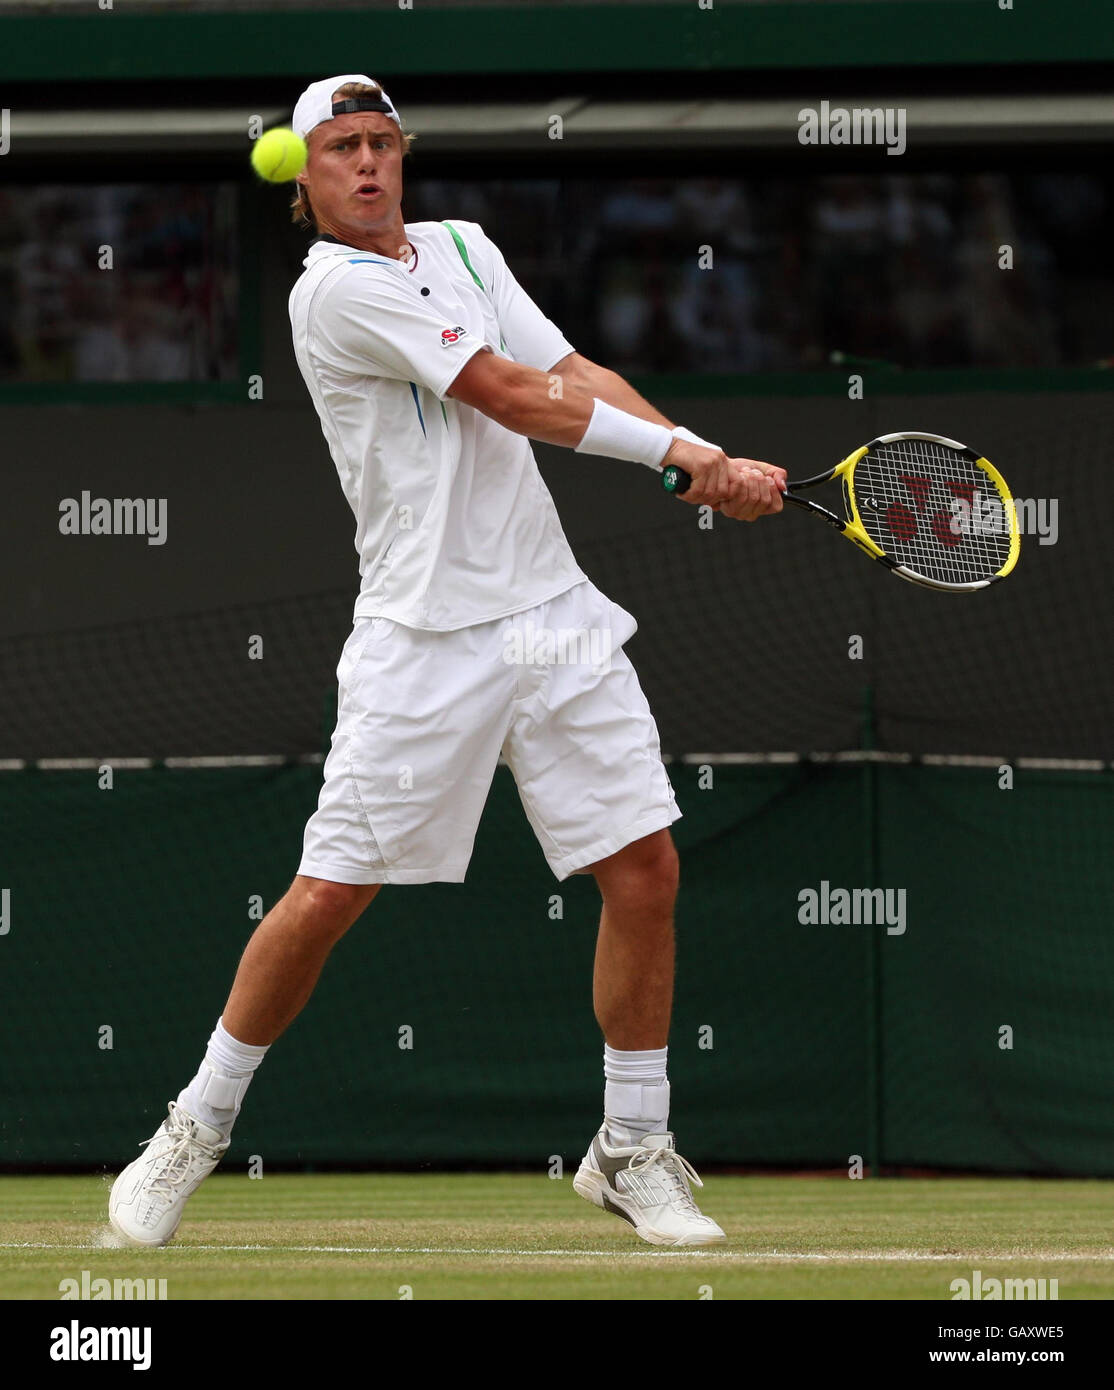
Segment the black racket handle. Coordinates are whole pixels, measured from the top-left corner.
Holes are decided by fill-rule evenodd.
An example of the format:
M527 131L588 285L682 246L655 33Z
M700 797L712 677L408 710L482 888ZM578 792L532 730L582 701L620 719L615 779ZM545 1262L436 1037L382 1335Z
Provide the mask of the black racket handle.
M692 478L686 471L675 465L667 465L662 472L662 483L665 490L675 495L683 495L691 485ZM783 500L798 503L805 506L811 505L804 500L794 496L787 490L782 493Z

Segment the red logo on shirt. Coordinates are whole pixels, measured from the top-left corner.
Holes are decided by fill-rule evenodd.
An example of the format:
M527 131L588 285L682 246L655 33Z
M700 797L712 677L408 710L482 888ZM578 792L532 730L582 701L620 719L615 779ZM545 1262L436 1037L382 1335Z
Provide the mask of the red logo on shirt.
M441 346L448 346L456 342L466 334L466 330L460 326L449 328L442 330L441 337Z

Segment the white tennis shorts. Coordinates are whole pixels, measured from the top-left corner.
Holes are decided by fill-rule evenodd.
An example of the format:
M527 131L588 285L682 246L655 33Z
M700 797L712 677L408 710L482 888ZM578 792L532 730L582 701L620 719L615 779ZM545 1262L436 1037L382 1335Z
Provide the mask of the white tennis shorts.
M384 618L358 618L338 663L338 714L317 809L307 823L299 874L348 884L462 882L472 853L476 831L501 753L512 770L525 811L554 875L561 880L680 818L674 794L662 762L657 728L631 663L621 648L638 628L633 617L586 580L547 602L513 616L448 632L414 630Z

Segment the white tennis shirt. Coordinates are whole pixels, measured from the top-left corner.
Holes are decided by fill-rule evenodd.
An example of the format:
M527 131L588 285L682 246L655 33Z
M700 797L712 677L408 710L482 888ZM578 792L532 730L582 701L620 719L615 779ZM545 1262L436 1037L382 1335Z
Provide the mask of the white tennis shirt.
M288 301L295 352L355 520L361 579L354 617L385 617L410 627L448 631L507 616L546 601L584 580L527 440L466 405L446 399L446 392L468 360L484 347L545 372L574 349L519 286L499 250L476 223L453 221L460 247L447 224L430 221L405 225L414 254L408 264L324 239L312 245Z

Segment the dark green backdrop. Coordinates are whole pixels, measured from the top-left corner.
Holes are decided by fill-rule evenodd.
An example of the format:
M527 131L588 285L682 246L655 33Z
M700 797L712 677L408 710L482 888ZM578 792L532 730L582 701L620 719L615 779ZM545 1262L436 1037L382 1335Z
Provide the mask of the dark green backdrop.
M996 768L801 765L714 767L712 788L700 790L696 766L670 769L685 816L675 827L682 858L679 993L671 1044L674 1122L687 1156L700 1163L843 1165L853 1153L884 1164L1114 1174L1111 891L1111 775L1016 771L1013 790L999 790ZM315 802L319 767L117 772L114 790L98 791L95 772L0 771L0 881L10 887L10 931L0 938L0 1165L118 1166L131 1157L197 1065L251 925L250 895L274 901L296 868L303 821ZM601 1044L590 1008L590 976L598 901L592 880L553 881L527 826L508 770L499 769L466 884L387 889L338 948L308 1009L272 1051L251 1090L228 1161L233 1168L259 1153L266 1164L546 1163L550 1155L579 1156L601 1115ZM868 926L801 926L797 914L800 889L831 885L905 888L909 926L902 937ZM414 1028L413 1050L398 1048L401 1026ZM100 1026L113 1028L112 1050L97 1046ZM1014 1029L1013 1050L998 1047L1001 1026ZM550 919L551 895L563 898L563 919Z

